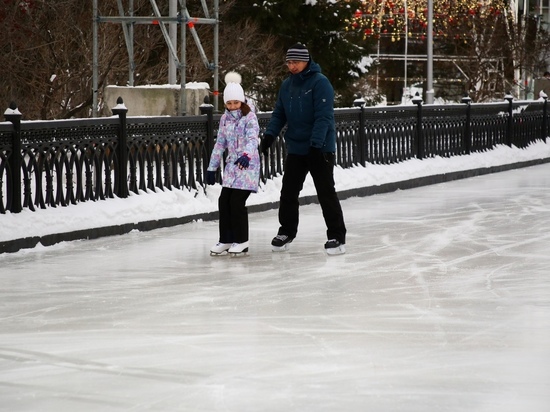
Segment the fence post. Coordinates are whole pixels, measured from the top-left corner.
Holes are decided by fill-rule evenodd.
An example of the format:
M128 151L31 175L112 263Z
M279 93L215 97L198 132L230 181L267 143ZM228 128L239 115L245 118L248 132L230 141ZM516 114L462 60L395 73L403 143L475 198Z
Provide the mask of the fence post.
M200 105L199 109L201 115L207 115L206 133L207 132L206 150L209 156L211 152L214 145L214 141L213 130L214 130L213 123L213 112L214 106L210 103L210 99L208 95L204 97L203 104Z
M508 101L509 105L508 110L508 118L506 134L506 146L507 144L510 148L512 144L513 124L513 97L509 91L505 96L504 99Z
M424 150L425 152L424 143L422 129L422 102L424 102L417 91L415 95L412 99L413 104L416 104L418 109L417 112L416 138L417 159L424 159Z
M116 189L115 194L121 198L127 198L129 193L128 186L128 156L127 133L127 114L128 110L124 104L121 96L117 97L117 105L112 110L113 115L119 115L119 127L117 149L116 151L118 160L116 167Z
M22 161L21 148L21 121L22 115L18 109L15 102L11 102L9 106L4 113L4 117L6 121L10 121L13 125L12 144L12 152L9 158L9 165L11 172L11 176L7 182L7 193L9 197L11 193L11 199L8 199L8 204L11 204L10 209L11 213L20 213L22 210L22 205L21 196L22 192L21 187L22 183L21 172Z
M464 132L464 146L465 154L470 154L471 152L472 141L471 130L471 98L466 94L462 99L462 103L466 104L466 118Z
M207 135L205 144L206 148L206 154L207 158L203 161L202 179L201 183L206 181L206 174L208 166L211 153L214 146L214 137L213 114L214 106L210 103L210 99L207 94L199 108L201 115L207 115L206 132Z
M365 101L362 96L361 93L357 93L356 98L353 103L354 107L360 107L359 117L360 115L359 122L359 129L358 140L357 144L359 145L359 162L362 166L366 166L366 141L365 124L365 120L364 111Z
M547 131L548 123L547 119L548 113L547 104L548 106L548 96L543 92L539 95L544 99L543 108L543 115L541 131L541 141L545 141L548 136Z

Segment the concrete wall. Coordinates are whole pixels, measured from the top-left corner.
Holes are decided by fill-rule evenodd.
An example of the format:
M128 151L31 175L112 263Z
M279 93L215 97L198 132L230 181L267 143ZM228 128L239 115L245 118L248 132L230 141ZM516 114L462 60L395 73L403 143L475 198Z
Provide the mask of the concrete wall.
M535 79L534 92L534 98L535 100L539 98L539 93L542 89L546 94L550 99L550 79L547 79L541 78L539 79Z
M111 109L116 106L117 97L122 97L124 103L128 110L128 116L177 116L180 102L180 89L179 85L153 85L151 86L138 86L134 87L122 86L106 86L104 96L104 104L102 115L107 116L112 116ZM186 106L184 112L188 115L200 115L199 107L204 101L204 97L209 95L208 83L201 83L198 87L195 83L192 87L186 87Z

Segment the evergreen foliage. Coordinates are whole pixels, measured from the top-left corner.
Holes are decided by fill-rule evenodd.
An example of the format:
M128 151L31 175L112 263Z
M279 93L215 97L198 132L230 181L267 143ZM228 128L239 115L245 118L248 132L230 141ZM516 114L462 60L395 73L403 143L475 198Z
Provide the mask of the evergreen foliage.
M360 6L361 2L356 0L348 1L338 1L324 0L314 1L276 0L261 2L254 0L239 0L229 11L225 17L225 22L234 22L243 19L251 19L259 25L261 31L276 36L279 40L281 64L283 64L286 49L295 43L299 42L306 45L314 61L320 64L323 72L331 80L336 93L337 105L350 106L355 92L353 85L362 74L359 68L360 61L367 53L369 42L364 40L359 33L349 30L349 23L356 9Z

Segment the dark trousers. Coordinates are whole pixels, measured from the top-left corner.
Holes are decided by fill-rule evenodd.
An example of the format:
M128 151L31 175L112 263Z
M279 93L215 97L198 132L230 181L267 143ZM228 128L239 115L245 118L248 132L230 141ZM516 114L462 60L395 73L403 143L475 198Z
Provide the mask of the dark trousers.
M249 240L249 233L248 212L245 205L251 191L223 187L218 201L219 213L219 233L220 235L219 242L224 243L242 243Z
M321 157L312 159L308 156L288 154L286 159L280 200L279 217L280 226L278 234L293 237L297 234L299 219L299 203L298 199L308 172L312 176L327 229L327 239L335 239L344 244L346 239L346 229L340 203L336 193L333 173L335 157L333 153L325 153Z

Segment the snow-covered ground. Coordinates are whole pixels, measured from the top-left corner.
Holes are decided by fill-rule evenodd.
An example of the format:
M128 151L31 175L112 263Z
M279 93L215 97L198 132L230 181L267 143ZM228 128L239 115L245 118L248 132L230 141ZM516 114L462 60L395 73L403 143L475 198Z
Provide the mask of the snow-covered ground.
M213 186L208 186L206 191L172 190L132 194L126 199L112 199L94 202L85 202L67 207L51 208L34 212L27 210L17 214L8 213L0 216L0 242L29 237L70 232L87 229L177 217L191 216L217 210L217 201L221 188L220 184ZM357 166L349 169L335 168L335 175L337 191L374 186L421 177L508 164L537 159L550 158L550 138L545 141L539 141L524 149L501 145L492 150L486 152L448 158L439 157L421 160L415 159L393 165L377 165L369 164L365 167ZM269 181L261 187L260 191L249 198L248 205L264 204L278 201L281 182L281 176ZM302 192L302 196L315 195L315 190L309 175Z

